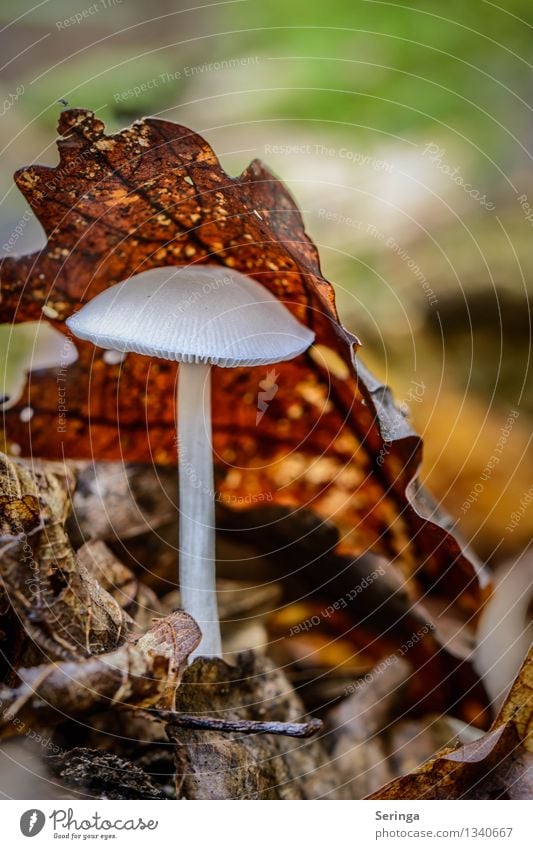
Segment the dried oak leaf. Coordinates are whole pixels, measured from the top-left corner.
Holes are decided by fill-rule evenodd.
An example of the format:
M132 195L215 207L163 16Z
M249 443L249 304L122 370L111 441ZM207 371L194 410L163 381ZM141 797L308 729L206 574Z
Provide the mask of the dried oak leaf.
M486 799L491 798L532 799L533 792L533 648L524 663L499 714L488 733L475 741L459 747L442 749L429 761L413 772L389 783L368 798L377 799Z
M85 717L99 711L125 707L174 709L176 691L188 656L200 642L200 631L193 619L182 610L162 619L156 620L151 628L135 642L128 641L115 651L77 661L67 661L18 670L20 685L13 688L0 688L0 737L9 737L22 732L29 726L57 723L78 716Z
M151 267L210 262L250 274L283 301L296 317L316 331L316 343L308 353L276 367L277 392L261 422L256 423L258 386L265 377L265 368L215 369L213 382L214 450L220 499L234 509L245 509L250 503L309 508L318 517L335 523L338 533L337 552L350 557L370 548L399 562L415 594L429 588L471 612L478 607L478 579L472 562L449 531L445 520L415 481L421 460L421 441L392 402L390 390L372 377L355 357L358 340L338 322L333 287L322 277L317 250L306 234L300 212L286 188L256 159L239 177L228 177L206 141L181 125L147 118L112 136L105 135L103 123L87 110L66 110L60 117L59 164L54 168L33 166L17 172L16 182L40 220L48 239L45 249L32 255L4 258L0 270L1 292L0 321L18 322L49 317L59 330L70 312L107 287ZM58 404L58 375L52 370L32 374L23 401L5 413L6 444L16 443L24 455L144 461L175 464L175 364L130 354L119 366L107 363L101 350L77 341L79 360L60 373L63 404ZM35 410L29 422L19 420L23 404Z
M11 666L39 663L43 660L74 659L109 651L119 646L133 626L133 620L102 583L88 559L79 558L74 551L64 527L71 505L70 490L74 481L66 481L49 469L53 464L33 462L31 467L0 454L0 495L4 505L3 511L11 516L11 528L0 539L0 586L6 609L13 612L7 631L8 650L17 649L19 655L11 657ZM34 505L31 514L37 518L26 523L26 514L17 512L20 502ZM13 632L14 627L29 639L25 646L26 656L20 656L21 643Z

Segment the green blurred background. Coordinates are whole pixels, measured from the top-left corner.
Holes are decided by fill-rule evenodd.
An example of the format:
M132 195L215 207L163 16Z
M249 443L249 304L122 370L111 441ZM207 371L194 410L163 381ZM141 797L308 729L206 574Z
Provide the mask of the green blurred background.
M424 2L238 0L190 8L186 2L120 0L27 2L1 1L1 74L0 253L29 251L43 243L43 235L11 181L14 169L32 162L56 163L55 127L62 97L71 105L92 108L115 130L148 113L177 121L205 134L231 174L239 173L254 156L265 160L289 186L303 211L309 233L319 246L325 273L336 285L341 318L364 342L362 357L378 375L392 385L399 403L406 404L427 448L423 474L435 494L456 517L461 531L485 558L495 561L517 553L530 541L533 509L511 533L505 529L532 481L528 454L533 406L529 373L533 208L532 149L533 109L533 11L530 0L511 0L501 7L487 0ZM460 508L479 481L513 409L520 413L506 439L500 463L483 482L474 510Z

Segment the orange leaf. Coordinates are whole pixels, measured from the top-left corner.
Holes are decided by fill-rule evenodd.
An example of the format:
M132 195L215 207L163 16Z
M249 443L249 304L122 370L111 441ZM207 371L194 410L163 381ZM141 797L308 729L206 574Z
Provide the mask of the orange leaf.
M0 320L19 323L48 316L59 330L74 309L107 287L151 267L197 263L217 263L248 273L280 298L297 318L314 329L317 343L304 356L276 366L276 390L264 415L258 417L258 396L269 379L265 368L213 369L214 448L219 498L236 511L264 505L305 509L337 526L337 554L350 558L370 548L399 563L415 596L429 589L472 612L479 605L476 570L415 478L421 461L421 441L394 405L388 388L376 381L355 358L356 339L338 321L333 288L321 275L317 250L306 234L300 212L285 187L257 160L237 178L227 176L207 142L189 130L169 122L147 118L113 136L105 136L104 125L90 112L78 109L65 111L60 118L59 165L55 168L32 166L17 173L16 182L41 221L49 241L36 255L4 258L0 271L2 294ZM16 442L23 454L175 464L175 364L130 354L119 364L108 363L101 350L77 341L79 360L68 368L32 373L24 400L5 414L6 445ZM19 413L28 404L35 412L28 422Z

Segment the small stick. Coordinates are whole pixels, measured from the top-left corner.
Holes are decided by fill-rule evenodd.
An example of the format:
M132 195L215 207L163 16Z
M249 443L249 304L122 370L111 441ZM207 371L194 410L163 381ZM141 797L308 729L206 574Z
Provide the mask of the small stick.
M196 716L164 710L152 709L147 711L151 716L164 721L171 725L197 730L208 730L224 732L233 732L245 734L270 734L301 738L311 737L322 729L323 725L321 720L314 718L305 723L270 721L232 720L227 720L204 716Z

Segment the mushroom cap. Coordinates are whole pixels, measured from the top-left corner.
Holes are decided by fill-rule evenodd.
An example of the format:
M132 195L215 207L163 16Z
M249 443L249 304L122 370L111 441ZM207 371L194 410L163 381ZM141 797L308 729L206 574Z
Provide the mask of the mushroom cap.
M28 374L38 370L59 367L66 367L76 361L78 354L73 341L44 320L14 324L0 324L0 349L3 355L0 365L0 410L5 411L16 405L22 397Z
M231 269L213 265L189 267L160 267L143 272L107 289L95 297L65 322L74 335L104 348L147 355L187 363L209 363L224 367L264 365L289 360L304 352L314 342L314 333L298 321L277 298L255 280Z

